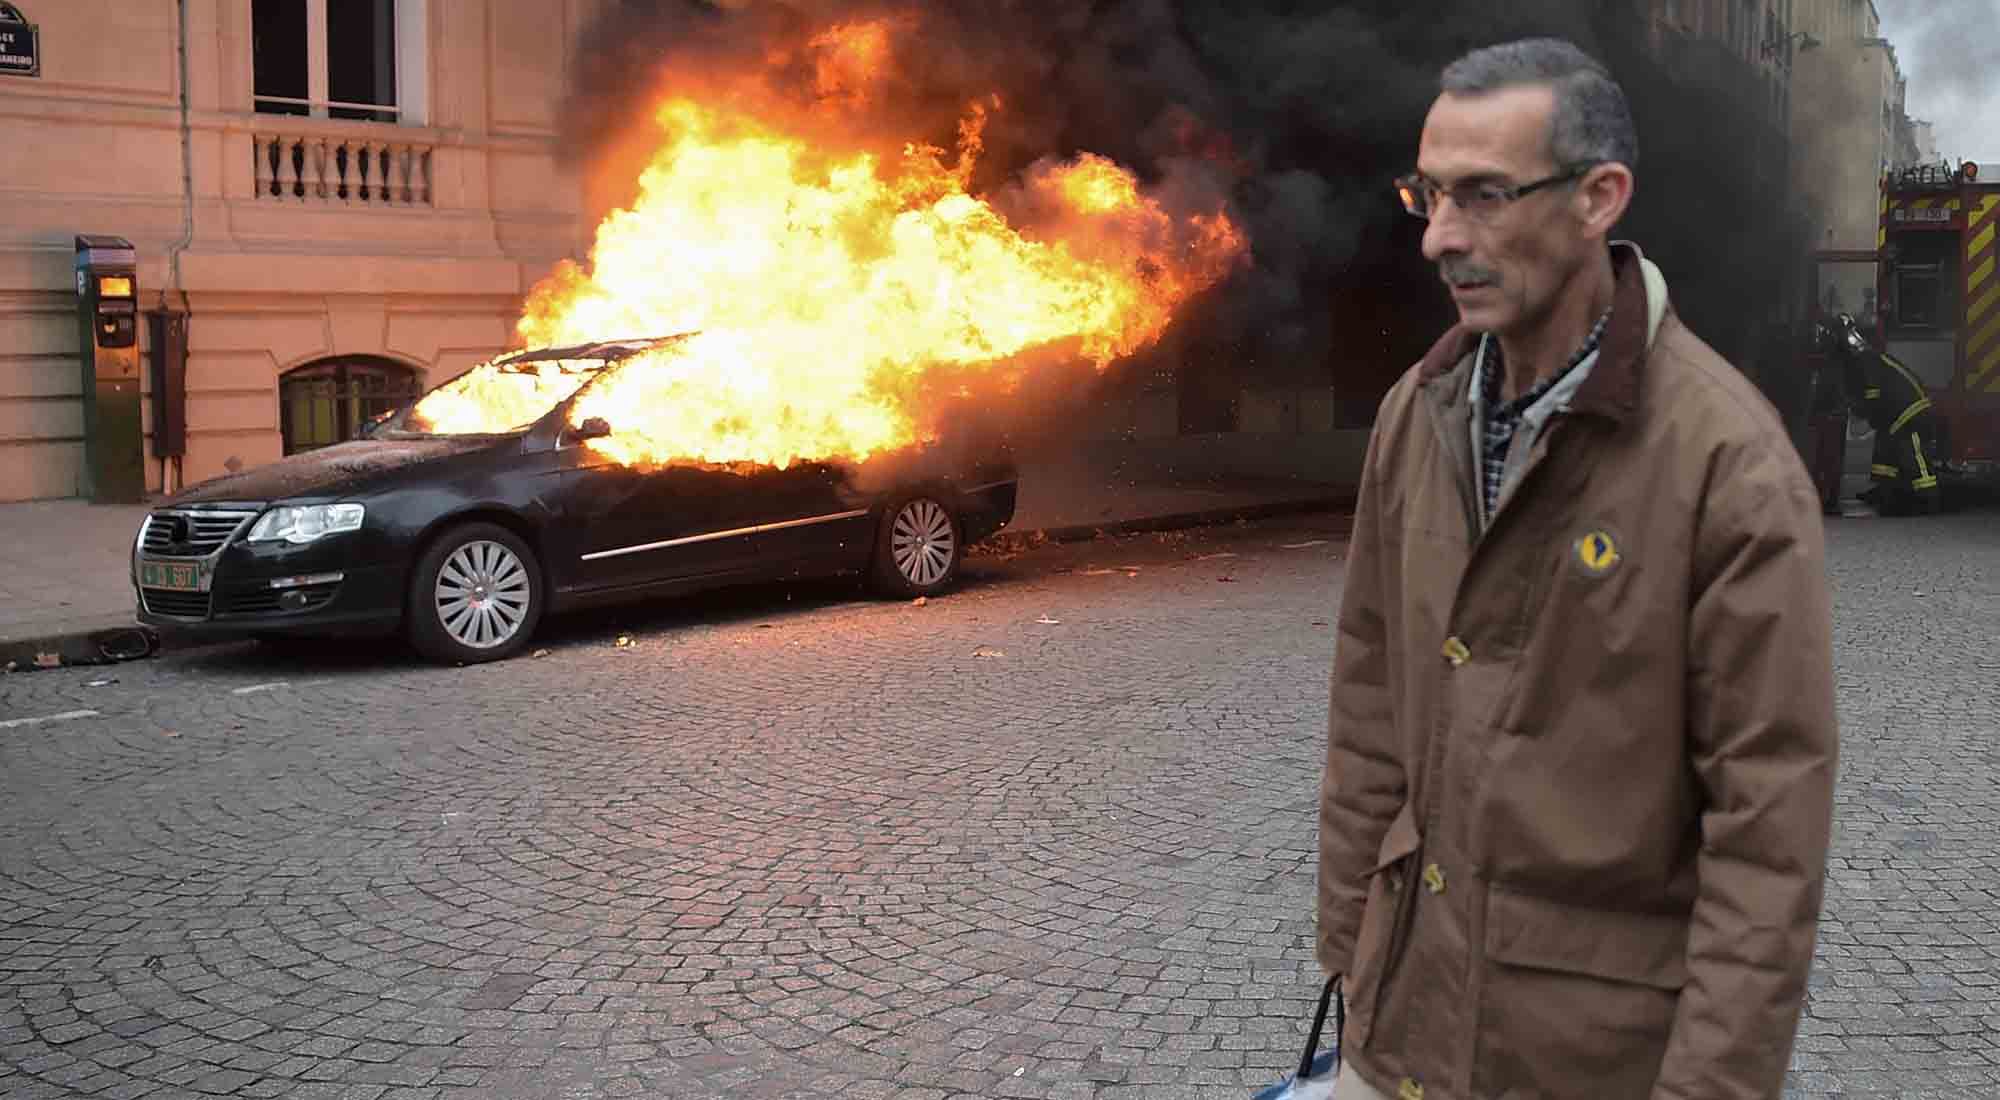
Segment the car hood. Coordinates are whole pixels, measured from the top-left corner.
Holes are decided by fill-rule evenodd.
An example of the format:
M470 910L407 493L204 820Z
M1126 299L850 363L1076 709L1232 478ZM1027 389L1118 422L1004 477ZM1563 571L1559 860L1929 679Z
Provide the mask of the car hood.
M194 485L164 501L167 506L221 502L266 502L303 495L335 495L353 491L389 473L422 464L519 441L519 436L455 436L415 440L359 440L327 446L234 474L225 475Z

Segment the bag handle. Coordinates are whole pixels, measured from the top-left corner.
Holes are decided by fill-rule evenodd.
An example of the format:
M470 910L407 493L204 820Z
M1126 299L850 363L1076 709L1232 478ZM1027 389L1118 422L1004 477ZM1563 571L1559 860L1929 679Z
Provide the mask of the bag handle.
M1302 1080L1307 1078L1317 1053L1329 1006L1333 1006L1335 1017L1336 1066L1340 1057L1338 1046L1344 1030L1344 992L1341 988L1341 976L1335 975L1326 980L1295 1079Z

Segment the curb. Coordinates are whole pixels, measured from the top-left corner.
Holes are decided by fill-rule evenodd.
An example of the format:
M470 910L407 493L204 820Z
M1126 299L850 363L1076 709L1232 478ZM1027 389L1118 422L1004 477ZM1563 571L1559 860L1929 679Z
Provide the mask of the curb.
M193 635L131 622L60 633L0 641L0 671L29 672L42 668L109 664L152 657L170 649L175 651L236 640L235 635ZM1335 511L1352 507L1356 498L1352 491L1289 500L1178 513L1105 523L1042 528L1005 529L979 545L991 545L1007 539L1028 539L1059 543L1082 542L1113 535L1146 533L1219 525L1290 515Z
M159 652L162 644L160 634L152 627L131 623L0 641L0 671L22 672L51 667L110 664L149 657Z
M1070 542L1087 541L1104 536L1155 532L1225 524L1290 515L1336 511L1353 508L1357 496L1352 490L1290 500L1195 511L1106 523L1032 529L1005 528L997 537L1038 538L1051 542Z

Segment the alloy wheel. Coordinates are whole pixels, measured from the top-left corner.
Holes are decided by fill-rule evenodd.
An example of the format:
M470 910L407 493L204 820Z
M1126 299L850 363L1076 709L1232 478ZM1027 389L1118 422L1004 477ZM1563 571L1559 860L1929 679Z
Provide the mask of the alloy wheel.
M956 548L956 538L951 516L943 506L926 497L908 501L897 513L892 524L890 543L891 557L900 575L913 586L927 587L940 581L951 568Z
M491 649L511 640L527 620L532 592L528 571L511 549L497 542L481 540L465 543L450 554L438 572L433 602L439 623L453 640L475 649Z

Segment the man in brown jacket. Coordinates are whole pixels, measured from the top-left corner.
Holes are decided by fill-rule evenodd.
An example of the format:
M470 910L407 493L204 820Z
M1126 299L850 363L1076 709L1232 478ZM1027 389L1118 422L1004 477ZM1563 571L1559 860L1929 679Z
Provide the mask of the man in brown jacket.
M1837 755L1820 502L1774 411L1750 383L1677 320L1662 273L1633 246L1610 238L1633 193L1636 140L1622 91L1603 68L1569 43L1538 39L1478 51L1449 66L1423 131L1416 172L1397 185L1460 312L1460 322L1384 399L1367 453L1340 614L1320 823L1318 961L1344 978L1350 1004L1338 1100L1775 1100L1780 1094L1814 950Z

